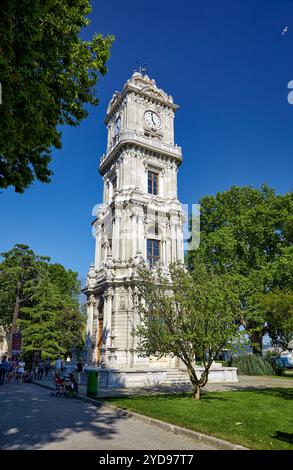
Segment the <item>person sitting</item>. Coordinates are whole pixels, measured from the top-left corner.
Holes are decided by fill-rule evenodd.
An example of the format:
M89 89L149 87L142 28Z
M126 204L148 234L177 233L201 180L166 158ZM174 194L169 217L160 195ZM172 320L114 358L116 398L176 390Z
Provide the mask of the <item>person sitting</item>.
M23 377L23 382L26 383L31 383L32 381L33 375L32 371L27 370L24 374Z
M78 387L77 380L74 374L72 373L70 373L69 376L69 382L67 388L68 396L77 396L78 394Z
M65 387L64 380L59 373L56 372L54 375L54 381L58 395L59 394L65 393Z

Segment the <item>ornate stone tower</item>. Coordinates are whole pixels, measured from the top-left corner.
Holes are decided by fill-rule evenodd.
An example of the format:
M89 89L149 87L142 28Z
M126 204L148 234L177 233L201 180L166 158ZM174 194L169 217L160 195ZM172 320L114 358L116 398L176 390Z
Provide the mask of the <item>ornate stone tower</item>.
M141 257L149 261L150 268L158 261L167 266L171 261L183 260L183 211L177 197L177 172L182 160L181 148L174 144L174 114L178 107L170 96L156 86L155 81L136 71L125 85L122 92L115 92L109 104L105 121L108 129L108 137L107 150L100 160L99 171L104 181L103 203L98 210L93 224L96 240L95 261L88 274L85 292L88 300L87 343L89 363L106 368L119 370L162 367L175 367L175 361L170 358L160 360L139 358L135 353L136 339L131 335L133 326L137 320L133 306L133 301L136 294L135 281L135 269Z

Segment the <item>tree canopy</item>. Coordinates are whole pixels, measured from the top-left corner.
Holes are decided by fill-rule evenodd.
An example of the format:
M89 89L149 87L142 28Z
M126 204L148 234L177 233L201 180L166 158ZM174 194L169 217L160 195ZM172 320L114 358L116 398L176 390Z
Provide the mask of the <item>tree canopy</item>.
M50 278L48 272L33 290L28 301L25 306L21 307L20 316L18 323L22 336L22 354L36 352L44 357L55 358L57 356L66 352L61 343L62 337L62 331L57 326L58 320L64 313L64 302L59 290L54 284L50 282ZM29 294L31 290L31 286L26 286L25 291Z
M113 36L104 37L100 34L94 34L91 40L82 40L80 36L82 29L87 27L90 22L88 18L91 8L89 0L21 0L1 0L0 5L0 77L2 88L2 103L0 107L0 188L14 187L16 192L22 192L30 186L35 179L45 183L49 182L52 172L49 167L53 147L61 149L61 125L76 126L88 115L87 104L98 105L95 86L100 74L103 75L107 72L106 63L109 59Z
M44 273L44 267L50 258L36 255L28 246L21 244L17 244L9 251L5 253L1 253L2 261L0 264L0 324L7 330L16 328L16 322L18 318L21 305L28 299L32 292L33 286L37 286L41 279ZM31 285L31 291L29 295L24 292L27 285Z
M264 184L259 190L249 187L234 187L215 196L205 196L200 200L201 210L201 236L199 250L188 253L187 259L190 269L193 269L195 257L205 261L207 266L212 266L216 273L230 274L238 283L242 309L242 322L250 336L253 348L256 353L261 351L263 336L270 331L272 339L277 338L272 329L275 323L272 319L271 310L265 306L263 296L277 289L288 289L292 291L293 285L293 254L292 250L293 234L293 194L277 195L275 191ZM281 325L277 328L280 334Z
M38 351L49 357L53 357L57 354L64 353L70 353L74 347L83 347L85 319L80 310L79 302L80 282L76 273L70 270L66 270L61 264L50 264L50 258L36 255L27 245L16 245L10 251L1 254L3 259L0 265L0 324L8 334L10 338L10 351L12 334L19 330L22 334L22 348L24 352Z
M220 350L239 335L238 321L240 314L240 306L237 288L229 278L215 273L213 269L207 269L204 263L197 262L191 272L187 271L184 265L178 264L171 264L167 272L164 268L159 266L151 270L141 264L138 270L138 299L136 306L140 320L132 333L138 337L137 351L140 355L161 357L170 354L180 359L186 366L192 384L194 388L194 398L199 399L200 395L200 388L206 385L210 367ZM196 369L196 359L202 363L203 367L202 374Z

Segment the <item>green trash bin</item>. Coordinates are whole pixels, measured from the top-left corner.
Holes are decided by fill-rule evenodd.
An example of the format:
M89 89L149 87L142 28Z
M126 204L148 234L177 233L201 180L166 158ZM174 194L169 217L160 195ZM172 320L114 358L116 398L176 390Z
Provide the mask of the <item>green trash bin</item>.
M87 389L87 395L92 397L97 395L98 385L98 372L96 371L90 371L88 372Z

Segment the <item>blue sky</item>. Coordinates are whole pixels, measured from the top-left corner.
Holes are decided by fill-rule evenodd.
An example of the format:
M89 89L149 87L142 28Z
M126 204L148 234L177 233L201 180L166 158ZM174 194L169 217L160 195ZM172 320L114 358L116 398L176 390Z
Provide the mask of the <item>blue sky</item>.
M24 195L15 194L13 190L5 190L0 196L1 219L0 240L0 251L7 251L16 243L26 243L38 254L51 256L52 260L79 272L81 278L85 277L89 265L94 257L94 241L91 234L92 207L102 199L102 182L98 172L98 162L106 147L106 130L103 122L108 102L115 90L120 90L135 68L137 59L148 64L148 75L156 80L158 86L171 94L180 106L175 119L175 140L183 149L184 161L179 172L179 198L184 203L197 203L201 196L228 189L232 185L247 185L260 186L264 181L281 193L292 190L293 120L293 106L288 103L288 82L293 79L293 0L206 0L158 1L109 0L105 2L93 0L92 24L82 36L89 37L94 32L114 34L116 39L108 66L108 74L99 81L98 88L100 104L78 128L63 128L63 150L54 152L52 167L54 174L51 185L35 183ZM282 36L282 28L289 26L288 34Z

